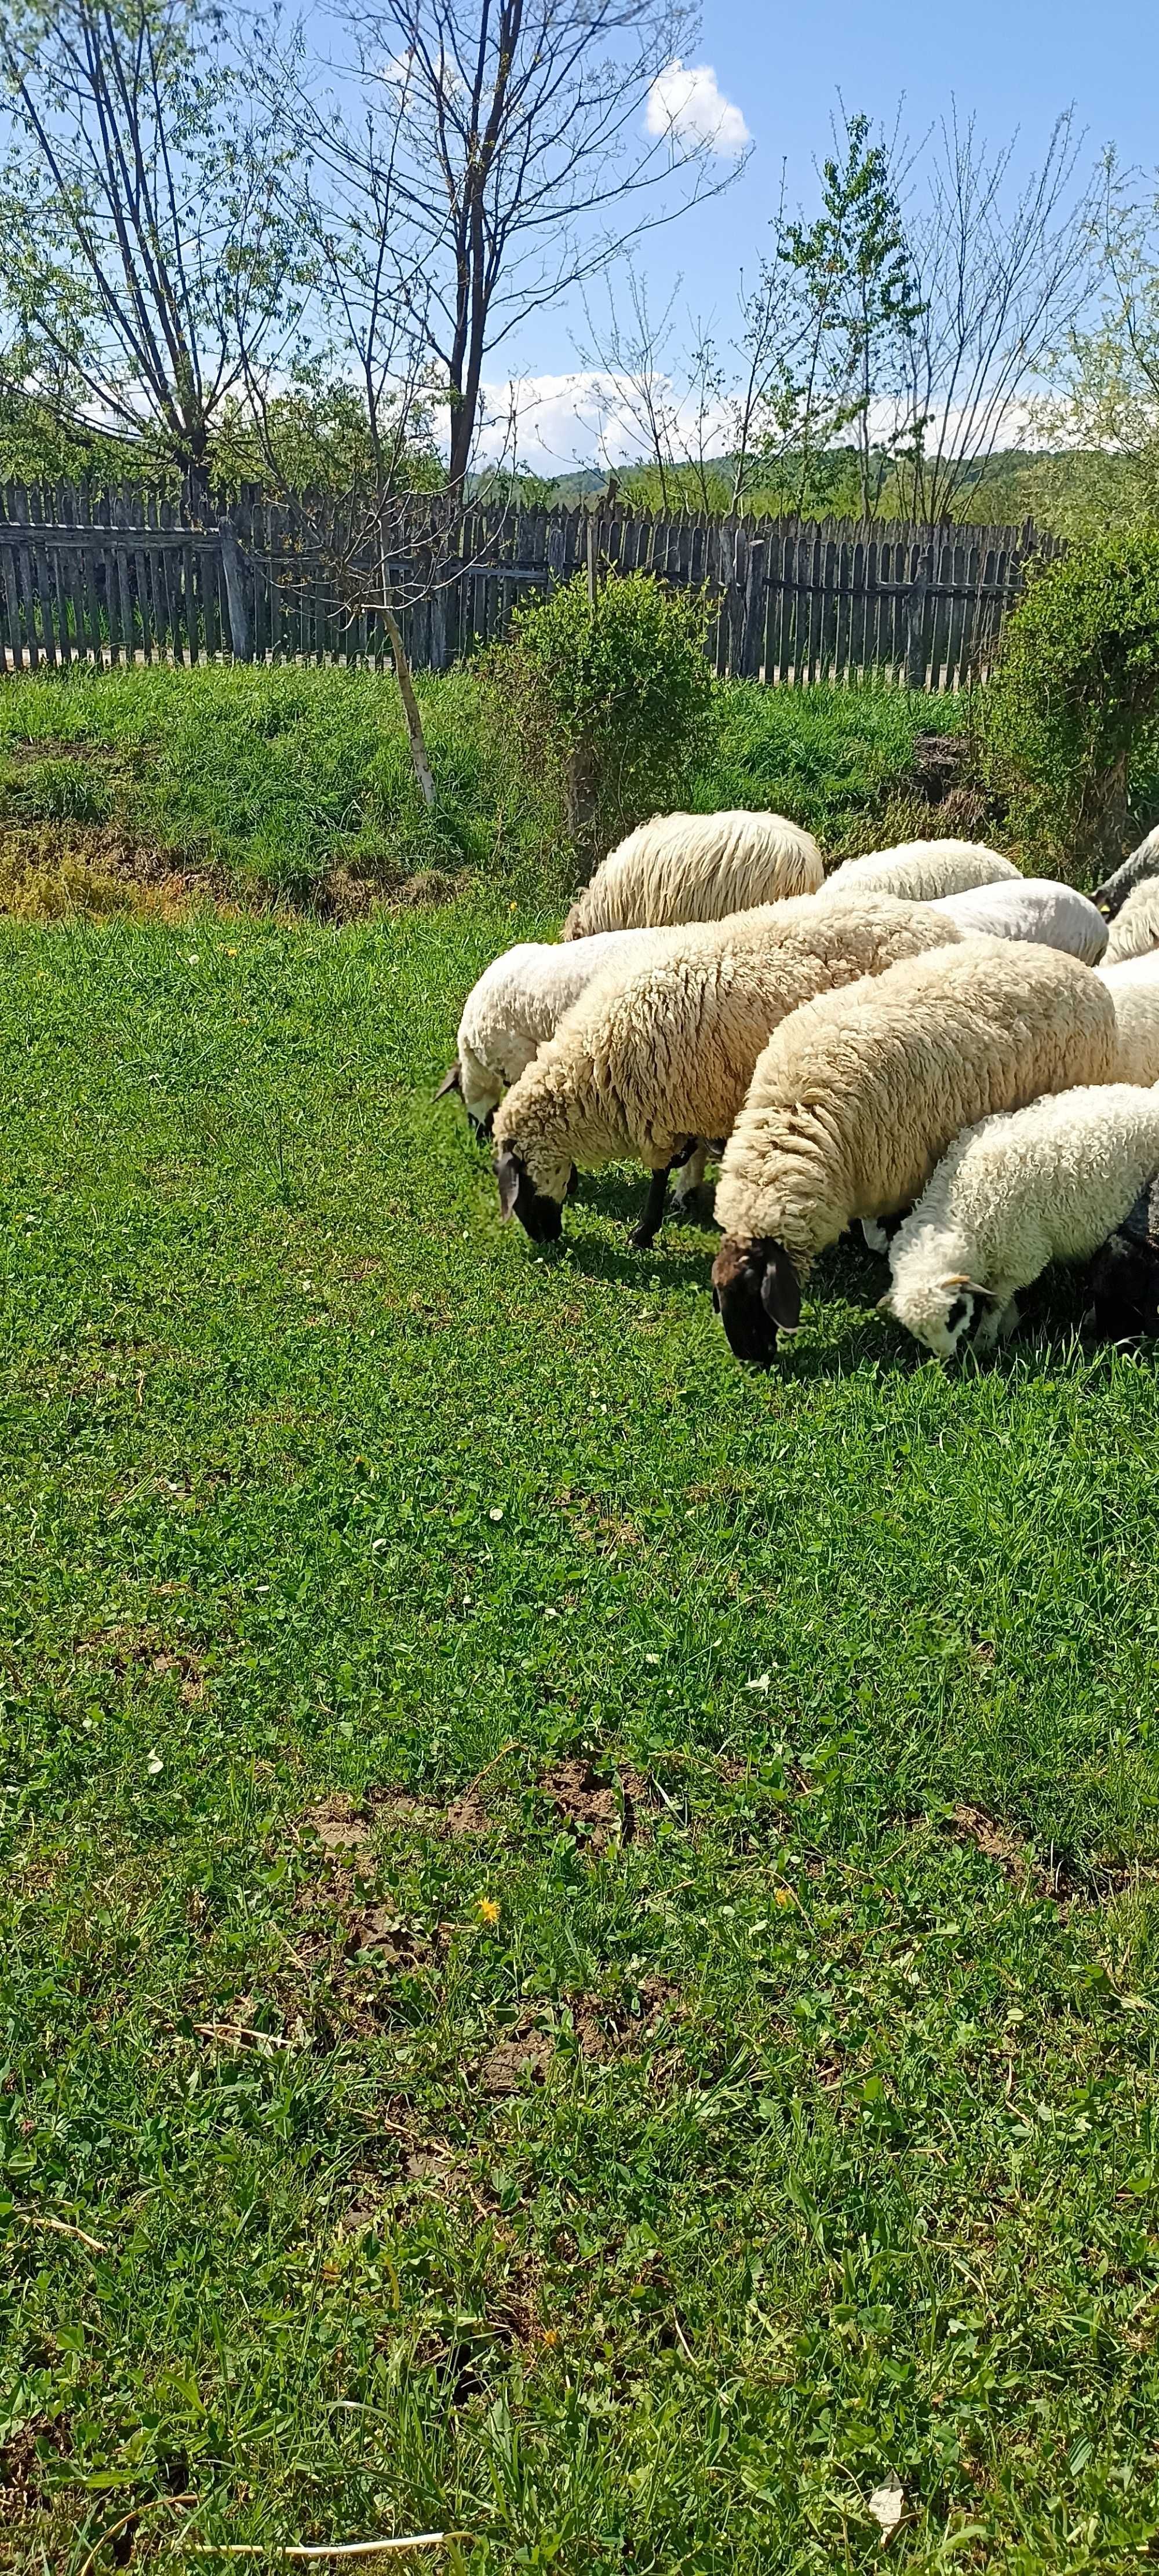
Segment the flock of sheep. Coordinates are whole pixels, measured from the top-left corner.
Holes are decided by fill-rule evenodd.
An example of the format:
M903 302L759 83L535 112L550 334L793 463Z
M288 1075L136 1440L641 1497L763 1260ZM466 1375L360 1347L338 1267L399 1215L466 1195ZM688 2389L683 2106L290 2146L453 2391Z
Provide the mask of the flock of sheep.
M967 841L917 842L845 862L828 877L812 836L773 813L657 817L610 853L570 912L559 944L522 943L494 961L467 998L446 1090L458 1090L475 1130L493 1137L500 1210L539 1243L557 1238L575 1171L635 1158L652 1176L633 1244L650 1246L662 1221L669 1179L686 1205L712 1157L721 1160L714 1212L725 1237L713 1266L713 1300L734 1354L764 1368L800 1322L802 1286L818 1256L858 1218L872 1248L890 1252L891 1286L880 1304L941 1359L994 1347L1018 1322L1017 1296L1053 1261L1091 1261L1095 1329L1112 1340L1159 1329L1159 827L1091 899L1054 880L1025 880L1006 857Z

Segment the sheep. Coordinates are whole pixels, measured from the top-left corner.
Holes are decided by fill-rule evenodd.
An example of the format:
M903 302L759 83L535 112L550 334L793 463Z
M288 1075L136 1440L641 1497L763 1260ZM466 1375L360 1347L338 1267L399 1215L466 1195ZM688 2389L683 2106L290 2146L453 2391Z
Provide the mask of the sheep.
M740 809L703 816L678 813L654 818L629 835L604 860L567 915L561 937L566 942L613 929L640 926L674 926L697 921L712 921L773 901L809 893L821 886L824 870L819 848L810 833L775 813Z
M954 839L913 842L845 861L824 880L823 896L875 890L887 892L904 899L929 901L1020 875L1012 862L982 845Z
M1159 947L1159 880L1148 880L1140 883L1127 897L1111 918L1106 951L1106 963L1113 964L1149 953Z
M1036 1100L1024 1109L989 1116L957 1137L894 1239L891 1257L891 1287L880 1305L943 1362L956 1357L977 1322L973 1346L980 1355L1009 1338L1019 1321L1017 1297L1053 1261L1088 1260L1130 1214L1141 1189L1159 1170L1159 1090L1122 1083L1069 1089Z
M1094 893L1093 900L1108 921L1114 920L1130 893L1140 884L1159 872L1159 824L1157 824L1122 864Z
M1159 951L1095 969L1096 977L1112 995L1116 1014L1118 1057L1115 1078L1121 1082L1150 1085L1159 1080Z
M594 979L495 1113L494 1134L501 1217L516 1215L535 1241L554 1240L560 1233L560 1210L573 1164L590 1168L634 1154L653 1174L643 1215L631 1238L638 1248L650 1244L661 1222L668 1173L694 1140L726 1138L744 1101L750 1077L771 1029L805 998L959 937L922 907L876 896L820 908L810 896L756 909L719 924L690 925L657 935L644 963L633 969L610 968Z
M595 973L621 956L626 963L648 945L650 931L611 932L565 945L522 941L504 953L485 970L467 998L459 1025L456 1060L439 1085L436 1098L458 1091L472 1125L482 1135L489 1135L494 1112L505 1088L516 1081Z
M1146 1184L1130 1210L1094 1259L1090 1280L1095 1330L1102 1338L1118 1341L1142 1335L1159 1336L1159 1175Z
M1036 942L1064 950L1093 966L1109 947L1106 923L1088 897L1053 879L1007 879L933 900L929 908L955 923L966 935L991 935L1014 940Z
M1114 1003L1096 974L1060 951L978 937L947 952L900 962L879 979L811 1001L775 1030L756 1067L746 1103L725 1151L715 1207L725 1238L713 1267L714 1300L734 1354L758 1367L772 1364L779 1331L793 1332L800 1322L801 1282L814 1258L857 1217L887 1217L913 1204L948 1146L963 1127L998 1109L1021 1107L1044 1092L1113 1079L1117 1046Z

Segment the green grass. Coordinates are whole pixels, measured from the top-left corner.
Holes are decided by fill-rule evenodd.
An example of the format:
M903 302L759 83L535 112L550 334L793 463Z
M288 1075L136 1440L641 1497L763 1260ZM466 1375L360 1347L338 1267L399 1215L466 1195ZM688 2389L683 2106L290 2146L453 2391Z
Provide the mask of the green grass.
M524 901L548 884L564 898L571 864L553 797L522 768L516 743L467 669L419 683L441 804L432 820L416 798L394 680L354 670L162 668L84 671L26 680L0 694L0 821L111 824L160 846L178 864L222 868L241 884L300 895L337 868L389 887L425 868L497 884ZM740 803L781 808L816 831L834 856L872 844L904 794L915 732L959 724L960 706L892 691L770 691L731 683L717 692L717 753L689 790L697 811Z
M784 1369L758 1382L731 1363L705 1293L713 1238L687 1225L642 1258L625 1247L629 1175L582 1185L557 1252L499 1227L487 1166L432 1090L471 976L534 916L467 902L354 930L106 924L0 934L4 1118L3 1836L0 2553L11 2567L65 2576L208 2541L285 2543L454 2530L435 2567L792 2576L877 2563L870 2494L895 2475L908 2501L891 2558L907 2571L1127 2569L1159 2541L1159 2154L1155 2093L1159 1474L1154 1363L1076 1347L1072 1296L995 1371L942 1376L873 1311L881 1271L858 1252L828 1263ZM560 1765L590 1760L603 1831L572 1828Z

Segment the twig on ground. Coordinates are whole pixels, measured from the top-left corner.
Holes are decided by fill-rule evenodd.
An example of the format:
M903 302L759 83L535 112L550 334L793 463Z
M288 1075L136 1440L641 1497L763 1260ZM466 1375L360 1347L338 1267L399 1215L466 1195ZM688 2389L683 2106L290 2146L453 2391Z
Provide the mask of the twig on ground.
M233 2544L193 2544L193 2554L206 2555L272 2557L282 2560L301 2561L363 2557L374 2555L400 2554L410 2550L436 2547L469 2536L459 2532L433 2532L400 2537L345 2543L280 2546L261 2543Z
M75 2224L62 2221L49 2215L18 2209L15 2213L27 2226L45 2229L80 2242L91 2251L103 2254L109 2251L108 2245Z

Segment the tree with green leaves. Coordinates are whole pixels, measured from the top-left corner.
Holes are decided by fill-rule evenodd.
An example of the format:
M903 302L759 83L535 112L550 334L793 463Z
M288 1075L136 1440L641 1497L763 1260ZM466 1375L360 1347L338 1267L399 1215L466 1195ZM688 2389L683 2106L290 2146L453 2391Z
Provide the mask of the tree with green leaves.
M794 363L786 374L782 403L792 421L799 460L799 505L803 501L816 455L851 430L856 440L862 512L868 517L879 500L892 440L874 434L873 405L899 381L899 356L921 313L900 199L893 148L881 139L873 140L867 115L846 113L833 153L821 164L821 211L809 225L798 220L780 224L774 259L791 280L791 306L798 331Z

